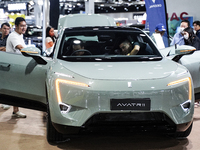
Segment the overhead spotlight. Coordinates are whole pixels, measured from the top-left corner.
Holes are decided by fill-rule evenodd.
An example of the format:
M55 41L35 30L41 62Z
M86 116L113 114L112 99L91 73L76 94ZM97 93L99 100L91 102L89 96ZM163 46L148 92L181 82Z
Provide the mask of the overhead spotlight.
M29 2L30 5L34 5L34 2L32 0L30 1Z
M128 11L128 9L126 8L123 9L126 11Z

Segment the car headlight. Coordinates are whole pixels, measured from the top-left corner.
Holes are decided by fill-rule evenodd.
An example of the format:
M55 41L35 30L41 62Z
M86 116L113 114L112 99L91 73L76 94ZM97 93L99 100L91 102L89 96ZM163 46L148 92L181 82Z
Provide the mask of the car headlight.
M71 110L71 106L62 102L62 98L60 90L60 84L65 84L78 86L83 87L90 87L90 86L84 83L67 80L61 79L56 79L55 83L56 87L57 100L60 107L62 113L66 113L69 112L70 108Z
M171 82L168 84L167 85L167 86L171 86L179 84L186 82L188 82L188 100L192 100L192 84L191 79L192 78L188 77L186 78L185 78Z

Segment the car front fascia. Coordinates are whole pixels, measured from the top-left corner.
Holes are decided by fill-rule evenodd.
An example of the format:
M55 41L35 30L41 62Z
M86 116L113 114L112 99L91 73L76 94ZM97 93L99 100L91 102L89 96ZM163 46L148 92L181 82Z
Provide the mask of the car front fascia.
M173 123L177 125L181 125L186 123L191 122L194 111L193 107L194 99L193 93L194 95L193 89L191 89L191 104L188 112L184 112L181 106L184 102L188 101L188 97L186 93L188 92L188 84L185 82L176 85L170 86L166 86L171 82L187 78L191 78L189 72L182 66L178 65L177 71L175 71L168 77L155 80L131 80L133 81L125 80L98 80L87 78L70 71L68 71L68 74L62 74L57 68L56 71L52 68L52 70L48 74L49 78L48 91L52 91L54 92L49 92L48 96L50 111L55 113L51 113L52 121L55 124L59 124L63 126L74 127L83 127L86 122L93 116L97 114L101 114L107 113L111 114L124 113L145 113L149 112L162 113L168 116ZM150 111L133 110L113 111L110 110L110 99L114 98L120 99L133 98L151 98L151 107ZM62 102L58 101L58 92L56 92L56 82L58 79L82 83L89 85L84 87L66 83L59 85L62 98ZM70 106L71 106L70 110L66 113L62 113L60 106L61 102ZM128 86L128 82L131 82L133 86L130 89ZM191 81L191 87L193 84Z

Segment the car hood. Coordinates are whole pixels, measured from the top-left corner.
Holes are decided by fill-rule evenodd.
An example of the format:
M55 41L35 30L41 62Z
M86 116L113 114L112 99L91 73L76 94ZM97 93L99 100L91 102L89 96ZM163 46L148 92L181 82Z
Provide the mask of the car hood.
M178 66L175 62L172 61L167 59L162 59L164 60L158 61L132 62L64 62L60 63L65 69L62 69L62 73L64 73L63 71L66 69L66 71L69 70L76 74L78 74L85 77L93 79L116 80L128 80L132 79L136 80L147 79L153 79L164 78L168 76L176 70Z

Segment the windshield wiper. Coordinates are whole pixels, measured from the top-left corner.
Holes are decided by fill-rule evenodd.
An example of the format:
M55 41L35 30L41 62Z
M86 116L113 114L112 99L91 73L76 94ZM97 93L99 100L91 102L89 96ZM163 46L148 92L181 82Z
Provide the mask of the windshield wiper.
M89 61L87 62L96 61L103 61L107 62L122 61L155 61L160 60L163 58L159 56L142 56L142 55L138 57L139 56L135 57L131 57L123 55L124 56L116 55L114 56L107 56L91 57L85 57L81 56L77 57L69 57L71 56L63 58L64 60L71 61Z
M159 56L155 56L157 57L150 57L147 59L152 60L161 60L163 58Z
M107 60L111 60L113 58L109 56L104 56L106 57L96 57L95 60L98 61Z

